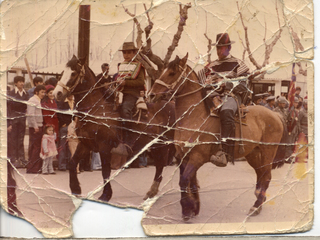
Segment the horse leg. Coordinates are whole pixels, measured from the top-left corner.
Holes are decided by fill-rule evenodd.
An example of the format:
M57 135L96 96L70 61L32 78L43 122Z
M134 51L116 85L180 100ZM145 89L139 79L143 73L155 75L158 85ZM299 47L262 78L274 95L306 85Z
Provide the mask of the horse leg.
M146 194L143 200L154 197L158 192L160 184L162 180L162 175L163 169L166 164L168 158L168 149L167 148L159 147L161 148L152 149L151 152L151 156L153 157L156 170L155 176L152 184L149 190ZM161 154L162 150L165 149L167 150L162 152L166 152L165 156Z
M259 166L261 166L261 152L259 148L260 147L257 147L253 149L253 151L246 156L247 161L252 168L254 168L255 172L256 172L257 178L255 191L254 193L257 198L261 191L261 188L260 183L258 169L259 171Z
M199 188L198 185L196 174L196 172L193 177L191 179L190 185L190 189L192 196L194 199L195 203L195 207L194 214L197 215L199 214L200 208L200 201L198 189Z
M107 202L111 199L112 195L112 190L110 182L108 181L111 173L111 163L110 165L111 155L110 150L104 150L99 152L100 154L102 169L102 174L104 181L104 186L102 195L98 198L98 199L102 201Z
M80 184L78 180L77 171L77 166L79 162L79 159L85 154L86 150L87 150L85 145L81 142L77 145L77 148L74 154L70 160L69 167L69 184L71 191L72 194L77 196L81 195L81 189Z
M191 182L192 178L195 178L195 175L199 167L189 160L188 162L184 163L181 164L180 171L180 179L179 183L181 192L181 198L180 203L182 207L182 211L183 219L186 221L193 217L194 216L199 213L197 210L197 204L195 200L191 194L191 197L188 191L188 186L192 186Z
M271 147L264 147L264 148L260 153L260 157L256 160L259 164L259 166L255 166L255 170L257 175L257 187L255 193L257 197L257 199L253 206L249 211L248 215L252 216L256 216L257 215L261 212L262 208L262 204L266 201L266 192L269 186L271 179L272 161L273 151L268 148L273 148ZM253 165L257 165L255 164L253 163Z

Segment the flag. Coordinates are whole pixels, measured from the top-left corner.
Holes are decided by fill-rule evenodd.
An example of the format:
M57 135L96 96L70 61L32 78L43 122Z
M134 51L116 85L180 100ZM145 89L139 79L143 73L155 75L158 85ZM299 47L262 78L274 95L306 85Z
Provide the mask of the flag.
M288 99L290 104L289 105L289 109L293 106L295 95L296 90L295 87L296 80L295 67L295 63L293 63L292 68L292 74L290 86L288 94Z

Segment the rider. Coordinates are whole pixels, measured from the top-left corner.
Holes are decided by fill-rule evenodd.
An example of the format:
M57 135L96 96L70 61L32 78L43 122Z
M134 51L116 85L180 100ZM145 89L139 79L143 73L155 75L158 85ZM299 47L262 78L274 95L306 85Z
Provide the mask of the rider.
M135 46L133 42L124 42L121 50L123 54L124 61L119 66L118 76L117 78L118 88L123 94L123 98L121 107L120 111L120 115L122 118L131 120L135 106L137 101L140 96L140 91L144 91L145 79L145 70L141 63L134 59L139 51ZM124 122L124 127L129 130L125 132L124 137L124 142L131 148L132 148L134 141L132 137L130 137L131 133L132 123L130 122Z
M215 156L211 156L210 161L216 165L222 167L226 166L228 162L234 162L234 142L228 138L235 138L235 122L234 117L239 105L241 104L241 95L247 91L245 79L241 81L238 81L238 85L234 86L233 81L227 81L219 86L222 86L216 90L224 94L223 100L223 104L220 110L221 133L222 151L219 151ZM228 33L221 33L216 36L216 43L212 44L212 45L216 46L218 59L210 63L206 66L207 78L206 84L216 83L223 80L223 77L230 79L246 76L249 74L249 69L244 62L230 55L231 45L235 42L230 40Z

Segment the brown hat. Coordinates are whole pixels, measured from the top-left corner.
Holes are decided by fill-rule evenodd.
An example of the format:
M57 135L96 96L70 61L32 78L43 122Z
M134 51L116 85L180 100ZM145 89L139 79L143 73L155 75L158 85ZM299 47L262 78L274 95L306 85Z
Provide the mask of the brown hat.
M121 51L134 50L138 50L135 46L133 42L124 42L122 47L123 48L118 51Z
M228 33L219 33L218 35L217 33L216 39L216 43L212 44L214 46L218 46L216 47L223 46L227 46L232 44L236 42L232 41L231 42L228 34Z

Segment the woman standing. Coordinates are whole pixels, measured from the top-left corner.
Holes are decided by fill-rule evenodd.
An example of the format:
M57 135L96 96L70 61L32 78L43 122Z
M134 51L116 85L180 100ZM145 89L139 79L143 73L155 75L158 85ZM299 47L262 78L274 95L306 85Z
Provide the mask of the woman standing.
M45 86L46 90L46 95L42 101L41 106L45 109L42 109L43 118L44 122L44 125L53 125L55 134L58 134L59 132L59 123L56 110L58 109L57 104L54 98L53 92L54 88L55 87L51 85L47 85ZM58 136L56 136L56 139L58 139Z

